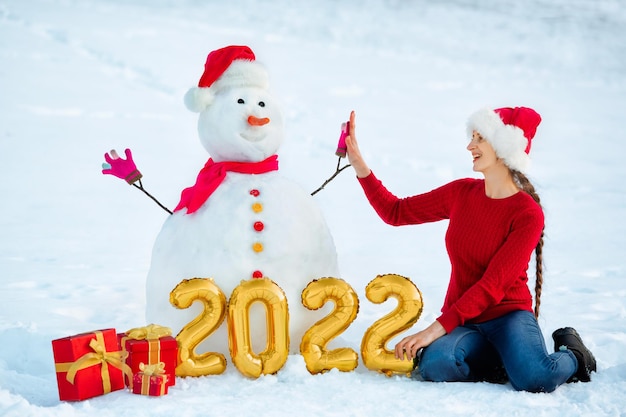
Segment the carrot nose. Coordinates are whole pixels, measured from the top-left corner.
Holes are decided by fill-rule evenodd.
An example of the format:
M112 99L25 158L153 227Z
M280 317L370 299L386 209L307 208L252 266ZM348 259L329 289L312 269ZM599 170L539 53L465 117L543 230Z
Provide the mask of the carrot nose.
M267 118L258 118L254 116L250 115L247 120L250 125L255 126L262 126L269 123L271 119Z

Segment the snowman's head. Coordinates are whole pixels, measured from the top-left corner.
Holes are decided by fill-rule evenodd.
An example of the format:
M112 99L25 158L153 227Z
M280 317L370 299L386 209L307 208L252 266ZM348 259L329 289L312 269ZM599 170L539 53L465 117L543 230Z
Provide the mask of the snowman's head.
M275 153L283 140L283 126L282 117L275 101L268 91L269 82L266 69L256 61L253 52L246 46L230 46L210 52L205 65L205 70L196 88L189 89L185 97L185 104L190 110L200 113L198 128L201 142L215 161L226 161L255 162L263 160Z
M283 119L276 102L267 90L256 87L239 87L221 90L213 99L213 103L200 114L198 125L199 136L202 144L215 161L259 162L276 153L284 138L283 127Z

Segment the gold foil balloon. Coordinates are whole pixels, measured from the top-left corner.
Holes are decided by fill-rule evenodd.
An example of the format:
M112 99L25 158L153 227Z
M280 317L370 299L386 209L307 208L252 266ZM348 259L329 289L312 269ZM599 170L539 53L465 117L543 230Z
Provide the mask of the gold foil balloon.
M307 369L313 374L327 371L333 368L346 372L354 370L358 364L358 355L352 348L339 348L329 351L326 348L327 343L346 330L356 317L359 305L357 295L351 286L343 280L335 278L323 278L310 282L302 293L302 304L310 310L316 310L320 308L328 301L332 301L336 304L334 310L327 316L312 326L303 336L300 347L300 351L305 361Z
M268 278L263 278L244 281L234 289L229 301L228 310L228 326L229 348L233 362L239 371L246 376L256 378L263 374L273 374L279 371L287 360L289 348L289 317L287 300L283 291L278 285ZM255 302L260 302L265 306L266 312L267 344L264 351L258 354L254 352L251 346L250 325L250 306Z
M195 347L218 328L224 319L225 315L226 298L222 291L211 279L203 278L194 278L182 281L170 292L170 303L181 310L190 307L194 301L201 301L204 306L202 313L192 321L183 327L176 337L179 347L179 363L175 372L177 376L199 376L223 373L226 368L226 361L224 355L216 352L208 352L200 354L195 354Z
M386 343L393 337L411 327L420 317L423 306L421 294L418 288L408 278L393 274L387 274L378 276L366 286L366 297L374 303L379 304L391 297L398 299L398 305L393 311L377 321L367 329L362 339L361 352L364 364L368 369L384 373L389 376L393 374L410 374L413 365L412 361L396 359L393 352L385 347Z

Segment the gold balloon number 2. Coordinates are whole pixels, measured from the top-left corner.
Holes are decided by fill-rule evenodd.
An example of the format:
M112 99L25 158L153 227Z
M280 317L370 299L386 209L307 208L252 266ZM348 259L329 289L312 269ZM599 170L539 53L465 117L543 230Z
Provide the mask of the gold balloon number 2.
M327 371L333 368L337 368L341 371L352 371L358 366L358 354L351 348L340 348L330 351L326 349L327 343L343 332L355 320L358 310L358 298L351 286L342 280L334 278L323 278L309 283L302 293L302 302L305 307L311 310L316 310L320 308L329 300L335 301L335 308L330 314L312 326L303 336L300 347L300 351L305 361L307 369L313 374Z
M220 374L226 370L226 360L223 354L215 352L208 352L201 354L196 354L195 349L198 345L218 328L225 318L226 298L220 288L210 279L195 278L181 281L170 293L170 303L180 309L185 309L191 306L194 301L203 302L204 308L200 315L183 327L176 337L179 348L179 360L175 372L177 376L198 376Z
M244 281L233 290L226 315L226 297L212 279L194 278L180 282L170 294L170 303L180 309L189 308L196 299L204 304L202 313L183 328L176 337L179 344L179 363L176 369L176 376L195 376L220 374L226 370L225 356L218 352L195 353L196 347L219 327L227 314L229 349L234 364L243 375L255 378L263 374L272 374L278 372L287 360L289 348L289 320L287 299L281 288L269 278L256 279ZM358 364L358 354L351 348L327 349L327 344L346 330L355 319L359 308L358 298L352 287L343 280L335 278L322 278L310 282L302 293L302 303L308 309L317 310L331 300L335 306L331 312L305 332L300 345L300 350L308 371L313 374L325 372L334 368L345 372L354 370ZM398 305L393 311L377 321L366 330L361 343L361 355L366 368L388 375L410 373L413 361L395 359L393 352L385 347L390 339L413 325L420 317L423 305L420 290L407 278L394 274L378 275L366 286L366 296L370 301L379 304L392 297L397 299ZM250 307L255 302L260 302L265 306L267 339L265 350L257 355L251 348L249 319Z
M366 330L362 340L361 349L364 365L369 369L384 373L389 376L395 373L411 373L413 365L412 361L396 359L394 353L385 348L386 343L396 335L411 327L420 317L423 307L421 292L409 279L398 275L384 275L376 278L369 283L366 288L366 296L370 301L379 304L391 297L398 299L398 305L394 310L377 321Z

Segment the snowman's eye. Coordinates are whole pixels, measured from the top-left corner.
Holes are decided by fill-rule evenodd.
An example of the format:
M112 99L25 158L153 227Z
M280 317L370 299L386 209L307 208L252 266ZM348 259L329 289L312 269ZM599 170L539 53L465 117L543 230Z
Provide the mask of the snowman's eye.
M265 107L265 103L262 101L261 101L257 104L261 107Z
M243 99L239 98L237 102L237 103L241 104L245 104L245 101Z

